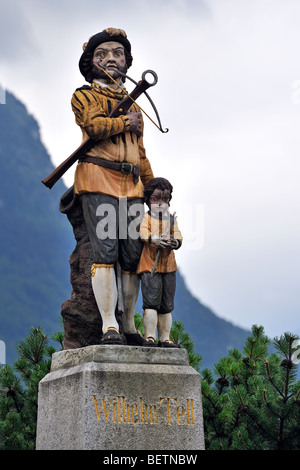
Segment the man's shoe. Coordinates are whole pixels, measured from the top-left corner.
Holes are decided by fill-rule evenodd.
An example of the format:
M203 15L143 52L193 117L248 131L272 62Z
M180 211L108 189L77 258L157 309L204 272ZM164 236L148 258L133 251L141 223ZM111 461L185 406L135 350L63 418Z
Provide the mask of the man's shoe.
M138 346L147 346L147 342L143 337L139 331L135 332L137 333L130 334L126 334L125 332L125 336L127 344L127 345Z
M158 347L165 348L180 348L180 345L178 345L173 342L169 340L165 340L167 341L161 342L159 340L158 345Z
M113 327L109 327L105 332L102 337L100 341L100 344L105 345L114 344L119 345L123 345L125 344L124 340L121 335L117 329Z

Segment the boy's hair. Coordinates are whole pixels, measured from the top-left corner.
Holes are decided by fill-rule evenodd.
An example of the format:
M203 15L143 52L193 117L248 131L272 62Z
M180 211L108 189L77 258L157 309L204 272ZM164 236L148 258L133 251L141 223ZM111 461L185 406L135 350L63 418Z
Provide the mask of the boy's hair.
M166 179L161 177L157 177L150 180L145 184L144 189L144 195L145 203L148 204L151 196L153 192L157 189L162 190L162 191L167 190L170 192L170 196L169 201L171 200L172 196L173 187L170 182Z

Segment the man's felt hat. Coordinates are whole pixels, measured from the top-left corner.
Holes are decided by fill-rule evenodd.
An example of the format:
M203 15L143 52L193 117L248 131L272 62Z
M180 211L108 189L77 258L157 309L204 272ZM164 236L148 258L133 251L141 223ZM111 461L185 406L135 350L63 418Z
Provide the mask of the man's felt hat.
M100 44L111 41L121 43L128 52L131 53L131 45L124 30L120 29L112 28L107 28L101 32L94 35L90 38L88 42L84 43L83 47L83 51L79 63L79 67L80 71L84 76L84 60L88 53L93 53L94 51Z

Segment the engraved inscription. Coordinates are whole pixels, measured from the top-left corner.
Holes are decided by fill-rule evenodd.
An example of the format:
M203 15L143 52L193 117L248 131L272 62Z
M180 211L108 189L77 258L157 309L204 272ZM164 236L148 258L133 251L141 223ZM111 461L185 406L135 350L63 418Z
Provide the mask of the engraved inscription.
M144 402L143 397L140 397L136 402L132 402L124 396L103 396L97 399L97 395L93 395L93 399L97 420L119 424L124 424L139 425L137 424L155 425L159 423L164 423L168 425L191 426L195 426L195 420L194 399L189 398L185 399L181 399L170 397L161 397L157 404L148 404Z

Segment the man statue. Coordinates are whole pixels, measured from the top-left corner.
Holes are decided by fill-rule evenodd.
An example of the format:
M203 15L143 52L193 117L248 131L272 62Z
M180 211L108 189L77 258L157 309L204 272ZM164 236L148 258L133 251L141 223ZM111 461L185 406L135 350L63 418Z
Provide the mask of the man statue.
M83 52L79 62L80 71L90 85L86 85L76 90L72 97L71 102L77 125L81 128L83 141L89 137L96 141L93 146L78 163L75 171L74 190L76 196L81 202L83 216L92 250L93 262L91 267L92 287L94 295L102 320L102 344L124 344L115 313L118 300L118 291L116 273L116 263L120 263L124 302L123 327L127 344L143 344L143 338L137 333L134 323L135 307L139 292L139 281L136 272L142 249L142 244L138 236L134 238L127 236L119 237L120 223L120 209L127 214L121 220L129 225L132 219L131 206L138 203L143 207L143 187L153 176L151 166L146 156L143 141L143 120L138 106L134 102L128 114L113 118L109 117L109 113L124 96L124 75L120 75L118 71L125 73L132 63L131 45L125 32L121 29L109 28L93 36L83 45ZM115 225L114 236L103 237L99 230L99 222L103 221L112 208L113 215L107 223Z

